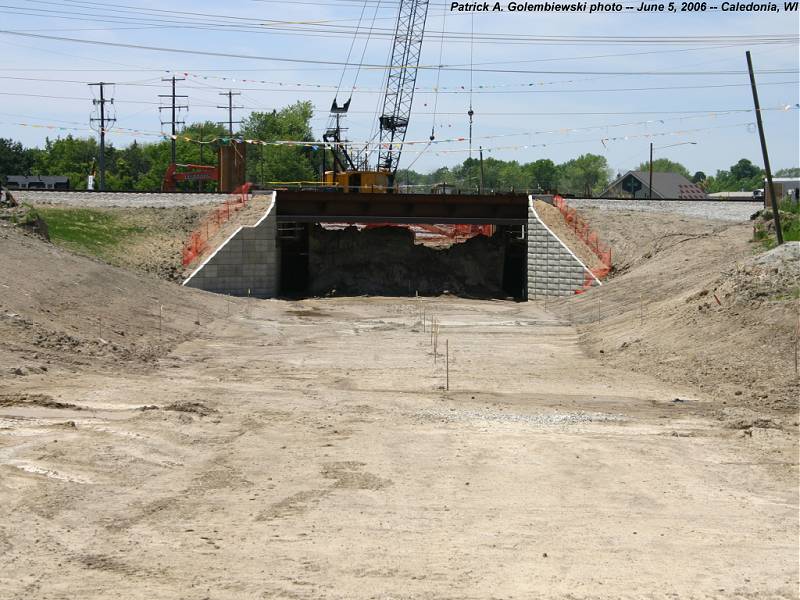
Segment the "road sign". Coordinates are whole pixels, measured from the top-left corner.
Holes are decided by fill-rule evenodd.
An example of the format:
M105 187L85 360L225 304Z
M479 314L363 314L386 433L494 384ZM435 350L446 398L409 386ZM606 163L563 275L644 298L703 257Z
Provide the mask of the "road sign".
M635 197L635 194L642 189L642 183L636 178L632 176L628 176L622 183L622 189L627 192L631 193L631 195Z

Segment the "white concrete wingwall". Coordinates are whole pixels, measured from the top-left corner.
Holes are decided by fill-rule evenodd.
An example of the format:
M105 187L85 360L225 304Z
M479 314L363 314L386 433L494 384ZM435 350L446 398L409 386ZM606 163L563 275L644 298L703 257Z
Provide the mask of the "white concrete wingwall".
M239 228L184 281L183 285L216 293L264 298L278 296L280 283L280 248L277 234L276 195L274 191L268 209L256 224Z
M528 299L536 299L548 296L563 296L572 295L583 289L588 280L593 285L601 285L600 281L595 277L584 263L548 228L535 211L533 197L529 195L527 237L528 242L527 281Z

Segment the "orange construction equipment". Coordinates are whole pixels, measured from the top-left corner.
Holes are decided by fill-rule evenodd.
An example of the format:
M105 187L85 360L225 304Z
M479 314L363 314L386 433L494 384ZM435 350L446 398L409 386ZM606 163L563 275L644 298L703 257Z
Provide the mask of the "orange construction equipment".
M168 166L162 182L162 192L173 192L177 191L177 183L187 181L219 181L219 173L217 167L213 166L188 164L177 164L173 163ZM179 172L177 168L188 169L190 170Z
M246 146L243 140L230 140L218 146L218 167L206 165L184 164L170 164L165 173L162 185L162 192L176 192L178 182L193 181L213 181L217 183L217 192L233 194L245 183L246 175ZM179 169L187 169L179 172Z

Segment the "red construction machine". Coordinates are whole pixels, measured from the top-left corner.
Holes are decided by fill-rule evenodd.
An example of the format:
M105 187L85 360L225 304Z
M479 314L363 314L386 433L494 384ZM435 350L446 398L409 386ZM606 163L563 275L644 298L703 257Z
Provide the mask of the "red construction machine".
M197 181L213 181L217 183L217 191L224 193L232 193L245 183L246 173L246 146L244 141L238 140L232 140L218 147L218 161L219 167L206 165L186 164L171 163L166 170L162 183L162 192L176 192L178 182Z
M177 183L189 181L219 181L219 172L218 168L214 166L187 164L177 164L173 163L168 166L162 182L162 192L177 192ZM179 168L186 170L178 171Z

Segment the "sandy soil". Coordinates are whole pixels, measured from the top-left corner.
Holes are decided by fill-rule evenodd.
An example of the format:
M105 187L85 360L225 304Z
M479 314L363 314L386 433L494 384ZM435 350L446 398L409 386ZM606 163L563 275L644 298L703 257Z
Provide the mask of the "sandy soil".
M667 383L594 350L588 323L571 326L560 305L452 299L339 298L298 302L227 300L69 255L14 231L0 229L0 251L11 267L0 271L0 363L11 366L0 374L0 597L29 599L105 598L798 598L798 516L797 421L765 419L743 426L723 415L719 393L686 380ZM636 321L622 300L630 277L659 282L654 273L629 271L604 285L605 301L622 314L601 318L603 339ZM421 313L440 322L439 349L450 342L449 391L441 353L434 362L429 336L418 320ZM707 262L737 246L734 226L702 258ZM640 268L665 269L682 263L664 247ZM66 346L38 342L41 334L69 334ZM110 340L99 341L92 315L102 315ZM154 305L169 307L160 335ZM663 281L652 288L664 295L672 289ZM124 351L108 351L109 341Z
M599 209L612 212L617 211L653 214L674 214L698 220L710 220L742 222L749 220L752 215L765 207L762 201L750 202L727 202L715 200L704 201L688 200L681 201L645 200L622 200L595 198L591 199L569 198L566 202L580 210L587 209Z
M599 234L614 247L612 279L605 285L580 296L549 304L552 311L577 325L584 349L607 365L647 373L667 381L688 383L715 397L721 418L752 420L768 414L787 425L797 422L800 402L800 380L795 374L795 346L798 342L800 261L786 260L780 273L776 262L768 268L758 268L756 256L764 252L763 246L749 241L753 235L750 223L698 220L674 214L651 215L590 209L582 210Z

